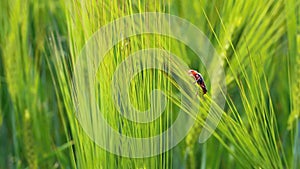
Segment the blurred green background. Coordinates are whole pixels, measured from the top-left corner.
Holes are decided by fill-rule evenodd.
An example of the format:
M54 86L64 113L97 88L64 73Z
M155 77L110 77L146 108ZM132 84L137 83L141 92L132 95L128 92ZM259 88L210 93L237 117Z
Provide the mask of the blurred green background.
M300 31L300 0L260 0L238 1L234 0L222 1L215 0L207 1L183 1L177 0L155 1L90 0L92 1L60 0L47 1L41 0L0 0L0 162L0 168L114 168L268 168L300 168ZM70 88L74 63L82 48L91 35L104 25L120 17L141 12L164 12L181 17L197 26L208 37L223 59L226 73L227 95L226 104L221 121L213 136L204 145L197 142L201 127L201 117L197 117L199 121L181 143L168 152L150 158L131 159L112 154L100 148L84 133L75 117ZM182 58L190 67L206 74L201 64L187 47L167 37L159 36L141 35L116 45L110 52L105 67L99 68L106 72L97 76L100 87L97 92L102 94L98 97L101 108L109 111L105 115L112 126L126 134L143 137L163 132L177 115L172 112L181 107L172 102L159 121L144 126L132 123L120 118L112 103L102 98L103 93L108 92L104 86L109 84L113 71L121 61L134 51L151 47L168 49ZM149 107L147 97L149 92L155 88L161 88L176 95L177 89L162 73L149 71L138 76L132 83L131 95L132 103L143 111ZM203 113L209 109L204 106ZM209 100L210 94L205 97ZM140 132L144 127L146 131Z

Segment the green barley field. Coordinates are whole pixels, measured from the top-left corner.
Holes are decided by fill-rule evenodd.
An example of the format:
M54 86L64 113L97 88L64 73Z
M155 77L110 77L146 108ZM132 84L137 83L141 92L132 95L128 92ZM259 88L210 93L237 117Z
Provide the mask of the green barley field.
M127 168L132 169L207 169L221 168L226 169L238 168L273 169L300 169L300 0L226 0L194 0L188 1L174 0L150 1L136 0L92 0L88 1L68 0L0 0L0 169L46 169L50 168L109 169ZM185 20L203 33L191 36L188 45L175 38L161 34L143 33L128 37L123 32L137 28L121 26L122 30L115 29L94 48L84 48L89 41L101 28L122 17L136 15L140 16L146 12L168 14ZM180 119L183 126L166 137L159 139L157 144L130 144L124 141L116 142L110 134L100 135L106 128L101 125L106 124L115 132L128 137L140 139L153 137L163 133L175 123L176 119ZM219 57L218 63L213 60L213 64L222 64L224 76L218 80L208 75L218 67L211 66L209 70L191 47L204 51L209 50L208 46L195 43L205 35ZM120 38L105 54L101 63L93 62L86 68L77 70L77 66L90 61L78 61L84 54L90 57L94 50L98 50L110 44L116 38ZM142 63L127 64L125 68L120 66L126 61L135 61L130 55L143 49L159 49L156 60L141 58ZM203 96L202 90L186 72L190 69L198 70L204 77L208 92ZM179 112L195 121L187 133L172 148L164 149L174 141L174 136L184 131L186 122ZM142 18L133 22L140 28L154 28L159 31L166 22L155 22ZM225 82L226 90L221 90L219 94L224 98L224 107L217 105L214 100L215 86L219 86L219 81ZM192 32L180 24L167 27L167 32L181 30L180 36L188 35ZM213 134L206 141L199 143L199 137L203 130L208 130ZM147 123L136 121L139 115L133 111L145 112L150 112L144 119ZM170 55L164 55L162 50L172 53L185 64L176 64ZM209 112L212 105L219 116L210 117ZM205 127L205 120L209 118L216 127ZM105 148L95 141L95 137L109 144ZM153 91L162 91L164 97L153 95ZM142 69L151 64L161 69ZM100 115L107 123L97 123ZM176 78L182 79L186 87L177 82ZM108 148L119 146L115 153ZM127 91L124 97L117 91ZM83 123L89 125L88 133ZM80 77L79 83L75 83L76 77ZM120 77L114 79L117 71ZM94 110L99 110L98 114L93 114ZM136 152L142 153L137 158ZM184 97L188 102L182 103ZM137 74L132 73L141 69Z

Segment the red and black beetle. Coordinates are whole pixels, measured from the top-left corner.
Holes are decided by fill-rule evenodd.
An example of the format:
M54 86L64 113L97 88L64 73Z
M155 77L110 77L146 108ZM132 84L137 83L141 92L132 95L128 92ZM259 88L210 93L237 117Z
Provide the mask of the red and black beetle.
M207 89L205 84L204 79L200 73L194 70L189 70L189 74L194 77L194 78L199 86L202 88L203 94L206 94L207 93Z

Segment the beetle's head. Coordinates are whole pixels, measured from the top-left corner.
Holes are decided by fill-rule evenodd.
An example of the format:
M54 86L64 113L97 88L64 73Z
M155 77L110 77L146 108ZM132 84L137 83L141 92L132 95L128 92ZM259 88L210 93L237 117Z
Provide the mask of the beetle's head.
M199 73L197 71L193 70L189 70L188 72L190 76L194 76L194 77Z

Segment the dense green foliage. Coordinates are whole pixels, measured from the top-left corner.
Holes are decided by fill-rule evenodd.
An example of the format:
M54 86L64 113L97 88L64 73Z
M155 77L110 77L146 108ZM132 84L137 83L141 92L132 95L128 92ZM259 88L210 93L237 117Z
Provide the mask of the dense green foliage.
M93 0L89 1L63 0L48 1L38 0L0 0L0 163L0 168L163 168L300 168L300 11L300 0L261 0L237 1L233 0L223 1L195 1L165 0L160 2L154 1L141 1ZM192 23L205 33L222 57L225 66L227 87L226 106L222 113L222 119L212 137L204 145L197 142L203 121L203 117L195 117L197 122L188 135L175 147L169 151L153 157L132 159L114 155L97 146L84 132L76 119L74 106L71 100L72 75L75 61L87 40L101 27L120 17L141 12L164 12L181 17ZM101 93L97 99L101 109L106 110L104 116L114 128L128 135L139 137L148 137L162 132L171 125L177 115L174 110L181 108L177 99L178 87L171 78L167 78L165 74L158 71L145 71L135 77L130 83L130 102L141 111L149 108L149 92L158 88L175 96L159 119L149 124L135 124L121 117L111 101L103 97L111 93L111 77L118 65L132 52L148 48L156 48L167 49L181 58L191 67L207 75L200 61L190 49L172 38L156 35L139 35L126 40L109 51L103 65L99 69L96 82L100 87L95 93ZM201 111L206 112L211 99L208 91ZM207 79L209 88L211 82Z

